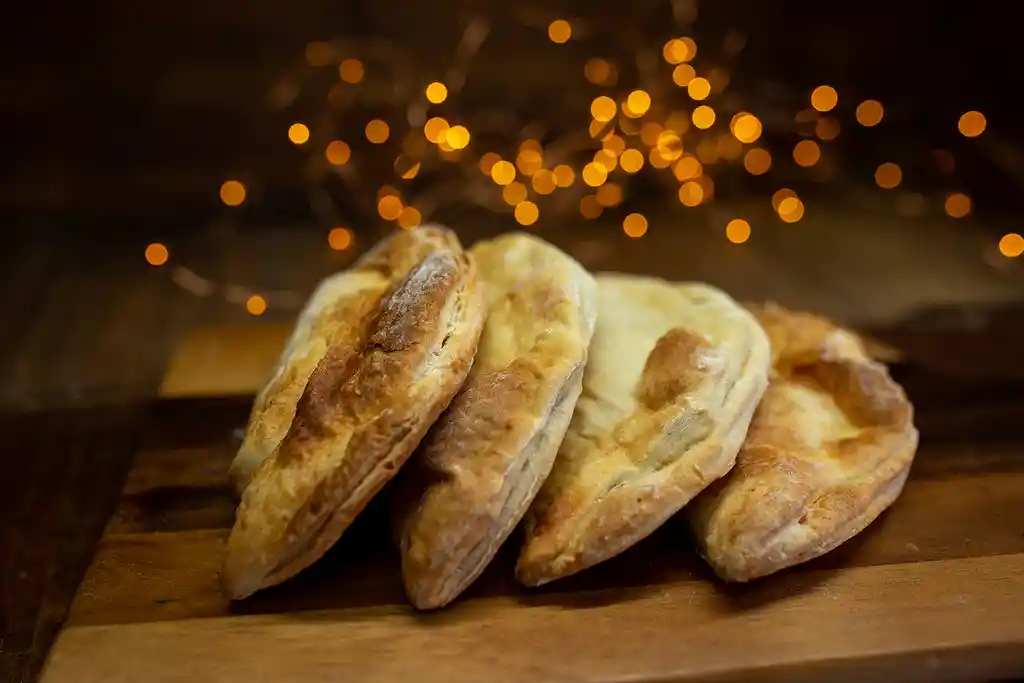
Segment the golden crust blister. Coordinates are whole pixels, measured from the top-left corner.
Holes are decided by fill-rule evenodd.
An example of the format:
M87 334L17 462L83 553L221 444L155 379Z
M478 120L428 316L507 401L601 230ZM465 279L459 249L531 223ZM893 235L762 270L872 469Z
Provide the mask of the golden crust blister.
M766 335L751 314L718 289L695 283L670 283L653 278L608 274L598 276L599 316L584 376L582 394L553 468L525 519L525 542L515 571L520 582L537 586L574 573L612 557L651 533L707 486L731 469L753 412L767 384L770 356Z
M237 599L293 576L324 554L367 503L399 469L461 385L471 365L484 318L475 265L450 232L435 227L422 237L442 239L426 245L398 234L369 253L356 268L381 271L390 279L387 288L364 291L362 304L345 303L334 312L360 310L364 315L336 321L343 332L326 342L326 350L304 384L293 414L277 447L259 463L245 487L229 540L222 581L226 594ZM406 249L421 247L417 261Z
M773 368L770 385L757 411L733 472L693 501L687 511L699 548L717 574L728 581L747 581L823 555L860 532L899 496L912 464L918 441L912 408L901 387L892 380L885 366L871 359L858 337L819 317L790 311L771 304L752 308L768 334L772 344Z
M472 370L459 394L431 430L400 480L396 528L401 550L404 582L411 603L421 609L439 608L452 600L479 576L522 517L549 472L581 390L582 376L597 313L597 287L591 275L565 253L536 237L515 232L475 245L471 251L479 266L488 315Z

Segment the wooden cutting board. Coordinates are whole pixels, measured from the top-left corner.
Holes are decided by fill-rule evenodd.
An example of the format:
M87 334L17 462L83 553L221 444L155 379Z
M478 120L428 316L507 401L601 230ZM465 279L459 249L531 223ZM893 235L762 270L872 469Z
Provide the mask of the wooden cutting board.
M163 386L167 398L156 405L140 439L135 465L42 675L43 683L302 681L417 681L421 683L498 683L722 680L977 680L1024 674L1024 446L923 444L904 494L894 508L861 536L818 561L745 586L728 587L716 582L694 553L680 525L671 523L636 548L605 564L541 590L525 591L511 580L513 558L506 548L466 595L445 611L420 615L406 605L380 502L376 500L325 559L292 581L233 605L219 592L218 575L235 505L226 474L253 393L274 361L286 329L269 328L203 331L183 343ZM194 398L233 393L235 398Z

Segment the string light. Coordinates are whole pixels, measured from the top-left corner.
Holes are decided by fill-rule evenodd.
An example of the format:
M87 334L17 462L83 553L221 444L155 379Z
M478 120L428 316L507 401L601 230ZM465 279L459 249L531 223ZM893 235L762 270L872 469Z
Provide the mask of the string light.
M332 250L341 251L348 249L351 245L353 241L353 236L351 231L343 227L334 227L328 233L328 244Z
M726 226L726 236L729 241L735 244L742 244L749 240L751 233L751 228L748 222L745 220L737 218L730 221Z
M1008 258L1016 258L1024 254L1024 237L1017 233L1008 233L1001 238L998 244L998 248L1001 254Z
M882 104L876 100L869 99L862 102L858 105L855 111L855 117L859 124L866 127L872 127L880 123L884 114L884 110Z
M439 104L444 102L448 95L447 87L443 83L437 82L432 82L425 88L425 94L428 101L434 104Z
M892 189L898 186L902 180L902 171L898 165L890 162L882 163L876 170L875 175L876 184L881 188L886 189Z
M838 92L832 87L827 85L823 85L815 88L812 92L810 100L813 108L820 112L827 112L832 110L838 103Z
M247 311L254 316L261 316L267 309L267 303L263 296L257 295L252 295L247 298L245 306Z
M245 201L246 195L246 188L242 183L236 180L228 180L221 185L220 192L220 196L221 200L225 205L233 207L241 205Z
M377 144L382 144L387 141L390 133L387 123L379 119L373 119L366 124L365 131L366 138L372 143Z
M363 64L359 59L349 58L342 61L339 66L339 75L342 81L351 84L356 84L362 81L365 73Z
M305 144L310 139L310 132L308 127L302 123L294 123L289 127L288 134L290 141L297 145Z
M636 213L631 213L624 218L622 226L624 233L628 236L635 239L643 236L647 232L648 226L648 221L642 214Z
M539 219L539 210L536 204L531 201L522 201L515 206L514 215L517 222L525 226L534 224Z
M169 256L169 252L166 246L160 243L150 243L145 250L145 259L150 265L158 267L167 263Z
M558 19L550 23L548 29L548 34L551 41L555 43L562 44L566 43L571 38L572 32L571 25L565 19Z
M972 201L968 196L962 193L955 193L948 195L944 203L944 209L947 215L957 219L966 217L972 211Z
M968 111L961 116L958 122L958 129L960 133L966 137L972 138L981 135L985 130L987 123L985 116L981 112L975 111Z

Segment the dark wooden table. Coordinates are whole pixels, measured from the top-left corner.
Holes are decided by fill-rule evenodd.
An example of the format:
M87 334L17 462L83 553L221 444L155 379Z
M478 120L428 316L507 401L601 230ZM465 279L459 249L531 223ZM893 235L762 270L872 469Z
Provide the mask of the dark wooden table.
M128 472L137 457L160 473L176 467L174 457L190 444L214 444L223 457L230 453L231 425L240 426L258 370L221 374L219 383L210 381L219 354L237 357L243 348L251 356L248 368L264 368L295 310L271 310L260 320L247 315L234 303L186 294L163 271L146 268L136 246L96 245L84 240L58 246L28 242L5 252L0 347L4 477L0 478L0 680L29 681L35 678L78 590L79 598L71 618L84 624L111 609L122 619L133 609L130 595L82 593L79 586L104 530L218 529L228 522L221 483L185 490L154 486ZM929 477L954 482L961 477L986 479L990 493L968 501L983 519L989 506L1021 505L1024 444L1020 426L1024 420L1024 312L1013 301L1020 275L988 269L978 248L919 250L911 239L901 247L914 257L884 272L884 285L869 280L872 233L853 235L834 220L832 233L781 234L739 252L724 249L719 235L653 233L650 242L631 243L613 230L549 236L595 267L655 272L670 277L708 279L745 298L769 297L824 312L857 325L898 350L902 359L896 370L917 406ZM174 246L197 269L270 278L306 292L318 276L345 263L323 249L322 233L272 232L242 236L210 251L203 240ZM971 544L957 557L980 557L998 570L999 557L1020 556L1024 539L1024 516L1009 509L987 535L982 523L957 539L936 536L935 552L953 553L955 543ZM886 263L895 264L899 238L881 227L876 236L887 250ZM960 305L947 306L951 287L959 292ZM171 613L182 606L169 601L160 608ZM216 479L223 472L191 473ZM825 241L841 247L821 251ZM840 245L860 245L852 254ZM954 243L964 236L937 237Z

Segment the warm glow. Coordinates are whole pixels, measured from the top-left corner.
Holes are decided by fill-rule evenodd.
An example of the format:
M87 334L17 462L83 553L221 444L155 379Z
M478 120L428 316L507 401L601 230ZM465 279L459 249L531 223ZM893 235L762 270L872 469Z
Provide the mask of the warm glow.
M490 173L491 177L496 184L501 185L507 185L513 182L516 174L515 168L509 161L501 160L493 164Z
M378 201L378 214L385 220L396 220L402 211L403 205L399 197L392 194L388 194L381 197Z
M515 181L503 187L502 196L504 202L511 206L516 206L527 198L527 190L526 186L519 182Z
M607 170L601 165L594 162L590 162L584 168L582 174L583 179L586 184L592 187L597 187L603 184L607 179Z
M694 179L700 176L703 172L703 168L701 162L695 157L687 156L680 159L673 167L673 173L676 179L681 182Z
M700 129L705 130L709 128L714 124L716 116L714 110L710 107L706 105L701 105L694 110L692 114L692 119L695 126Z
M414 207L410 206L407 206L402 208L397 220L399 226L404 229L408 230L419 226L422 221L422 215L420 211Z
M389 138L389 128L386 122L379 119L374 119L367 123L365 130L365 135L370 142L376 144L382 144Z
M856 119L861 126L872 127L881 122L884 114L884 109L882 105L879 101L870 99L862 102L858 105L855 112Z
M647 232L648 224L647 220L642 214L636 213L631 213L624 218L622 226L624 233L631 238L640 238Z
M334 227L328 233L328 243L331 249L338 251L345 250L351 246L353 239L352 232L343 227Z
M956 166L955 158L952 153L947 150L942 149L932 150L932 157L936 166L940 172L946 175L951 175L955 172Z
M691 124L689 115L686 111L677 110L672 112L665 118L665 129L671 130L680 135L684 134L689 128Z
M618 161L616 155L604 149L597 151L594 156L593 161L597 164L604 168L605 171L609 173L613 171L617 166Z
M611 65L605 60L598 58L593 58L588 60L584 68L584 74L587 80L594 84L605 84L611 79L613 71Z
M290 141L297 145L305 144L309 140L310 134L309 128L304 123L293 123L288 130L288 136Z
M985 116L981 112L975 111L968 111L961 116L958 123L958 128L961 134L967 137L976 137L983 133L987 124Z
M257 316L261 315L267 310L267 304L264 298L259 295L251 295L246 302L246 309L248 313Z
M696 148L696 156L702 163L711 164L718 162L718 146L714 140L710 139L703 139L698 144Z
M315 41L307 44L305 54L307 63L315 67L322 67L327 65L331 57L331 50L328 43L321 41Z
M552 21L548 28L548 34L550 39L556 43L562 44L568 41L571 37L572 31L569 22L563 19Z
M700 183L693 181L688 181L681 186L678 192L679 201L685 206L690 207L698 206L704 199L704 190Z
M539 214L539 210L536 204L530 201L523 201L515 206L514 213L516 221L522 225L532 225L538 220Z
M643 167L644 161L644 156L638 149L627 149L619 156L619 164L623 170L629 173L636 173Z
M711 84L706 78L700 77L694 77L689 82L687 86L688 95L695 100L704 100L710 95L711 89Z
M713 68L708 73L708 80L711 88L711 92L718 93L725 89L730 81L730 77L728 72L721 68Z
M804 205L798 197L793 196L785 198L779 203L778 214L783 221L789 223L794 223L800 221L804 214Z
M972 201L968 196L962 193L953 193L946 198L944 205L945 212L951 217L956 218L962 218L968 215L972 209Z
M344 59L339 66L339 72L341 80L347 83L354 84L360 82L364 76L364 68L362 63L357 59Z
M558 164L553 170L555 181L558 186L564 188L570 187L574 183L575 177L575 173L572 167L564 164Z
M657 145L658 140L664 129L659 122L649 121L642 126L640 132L640 138L643 143L651 147Z
M585 218L590 220L598 218L602 214L603 209L597 201L596 196L592 195L587 195L581 198L579 207L581 215Z
M623 138L613 134L613 135L604 140L602 144L602 148L617 157L622 154L627 144Z
M596 121L603 123L610 121L614 118L617 110L617 106L614 100L606 96L599 96L592 101L591 108L591 114Z
M1008 233L1001 238L998 244L999 251L1004 256L1010 258L1016 258L1024 254L1024 237L1017 233Z
M397 176L404 180L409 180L413 179L417 176L421 166L420 162L412 158L405 155L399 155L394 162L394 169Z
M649 110L651 103L651 97L646 91L640 90L635 90L628 95L624 109L625 114L633 118L638 118L642 116Z
M222 202L228 206L239 206L245 201L246 195L246 188L241 182L234 180L228 180L221 185L220 192L220 197Z
M672 73L673 82L680 87L686 87L693 81L696 76L694 68L688 64L680 64L675 67Z
M817 163L820 159L820 149L817 143L812 140L802 140L795 145L793 152L793 157L795 162L802 167L810 167Z
M716 146L718 155L727 160L733 161L739 158L743 155L743 145L739 140L732 136L724 133L718 136Z
M823 85L815 88L812 92L810 100L813 107L820 112L826 112L831 110L837 105L838 99L838 92L832 87L827 85Z
M481 156L479 163L479 167L482 173L489 176L493 167L501 158L499 155L493 152L487 152Z
M597 200L603 207L612 207L616 206L622 202L623 196L622 188L617 183L607 183L599 188L596 193Z
M150 243L145 250L145 258L148 263L153 266L159 266L163 265L168 261L169 255L167 247L160 243Z
M838 120L832 117L824 116L819 119L815 125L815 133L818 138L824 141L830 141L835 139L839 136L840 130L840 124Z
M771 165L771 155L767 150L760 148L752 148L745 154L743 162L745 170L752 175L762 175L770 169Z
M782 188L774 193L771 199L772 206L777 213L781 204L785 199L798 197L793 190L786 188Z
M325 154L327 161L333 165L344 165L349 161L351 154L349 146L344 141L336 140L329 143L325 150Z
M532 176L531 183L534 190L539 194L545 195L550 194L555 191L557 185L554 172L545 169L540 169Z
M682 140L674 131L664 131L659 135L656 145L660 154L666 159L670 161L674 161L682 156L683 150Z
M745 242L749 239L751 232L751 228L748 222L742 219L737 218L730 221L726 226L726 236L729 241L735 244L741 244Z
M461 125L457 125L448 129L445 134L444 140L452 149L457 150L463 149L469 144L470 138L470 134L467 128Z
M735 138L741 142L749 144L754 142L761 136L762 130L762 125L758 118L751 113L742 112L735 115L730 124L730 129Z
M428 101L434 104L440 104L446 100L448 93L446 86L442 83L438 82L432 82L425 88L425 94Z
M444 119L440 117L433 117L426 121L424 127L424 135L432 143L438 144L445 139L449 126L448 122Z
M523 174L530 176L543 167L543 157L541 153L532 148L521 148L516 158L516 165Z
M877 168L874 176L877 185L884 189L892 189L898 186L902 180L902 172L898 164L887 162L882 164Z
M685 37L669 40L663 47L663 56L666 61L671 64L678 64L692 60L696 56L697 47L692 38Z

